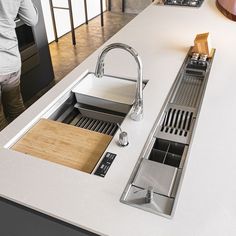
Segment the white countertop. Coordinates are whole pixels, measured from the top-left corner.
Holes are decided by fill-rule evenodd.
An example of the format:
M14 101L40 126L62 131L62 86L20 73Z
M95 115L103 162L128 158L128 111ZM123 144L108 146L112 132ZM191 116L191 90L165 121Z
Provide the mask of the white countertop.
M36 158L31 158L25 155L2 148L0 152L0 196L4 197L75 225L103 235L116 236L120 235L151 236L187 236L191 235L208 236L236 235L236 187L235 183L236 175L236 160L234 147L236 138L235 106L236 96L235 90L236 86L235 70L236 62L236 23L225 18L215 7L215 1L205 0L200 9L162 6L150 6L107 42L120 42L129 44L139 52L143 62L145 79L150 80L144 90L144 119L140 122L135 122L127 118L121 126L129 135L130 145L125 148L118 147L115 143L117 135L106 150L118 154L104 179ZM196 34L210 31L213 46L217 49L192 145L182 186L175 214L173 219L168 219L122 204L119 200L156 118L189 48L192 44ZM87 69L94 71L99 49L4 130L0 134L0 145L4 146L33 119L40 116L40 112L76 80ZM113 50L105 60L105 72L109 74L135 76L136 68L134 61L127 53Z

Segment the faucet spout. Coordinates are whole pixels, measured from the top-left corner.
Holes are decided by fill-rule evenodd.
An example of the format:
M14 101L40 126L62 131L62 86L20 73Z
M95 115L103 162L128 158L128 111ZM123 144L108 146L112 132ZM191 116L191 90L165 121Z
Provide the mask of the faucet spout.
M99 55L95 71L95 76L99 78L102 78L104 74L104 60L106 55L110 50L115 49L122 49L130 53L134 58L137 64L138 68L138 74L137 79L136 92L135 99L132 112L131 113L131 119L138 121L142 119L143 117L143 88L142 90L143 82L143 69L142 62L138 54L133 48L128 45L121 43L113 43L104 48L100 55Z

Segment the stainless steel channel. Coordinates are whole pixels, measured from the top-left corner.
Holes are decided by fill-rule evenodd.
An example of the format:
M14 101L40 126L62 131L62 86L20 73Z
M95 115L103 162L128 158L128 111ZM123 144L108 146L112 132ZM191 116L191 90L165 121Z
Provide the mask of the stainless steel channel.
M169 218L173 216L176 206L187 163L189 146L191 144L194 130L196 129L196 125L207 83L214 56L214 52L212 58L208 58L204 65L199 63L196 67L191 65L191 55L192 47L189 51L182 65L160 113L150 134L137 162L121 197L121 202L140 209ZM145 200L147 197L149 186L154 189L152 201L147 203Z

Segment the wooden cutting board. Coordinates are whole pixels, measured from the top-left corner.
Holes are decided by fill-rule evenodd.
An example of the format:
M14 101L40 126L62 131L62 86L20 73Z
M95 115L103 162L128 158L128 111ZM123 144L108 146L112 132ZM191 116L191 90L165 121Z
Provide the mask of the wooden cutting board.
M38 123L27 132L12 148L14 150L56 163L89 173L91 173L98 161L110 142L112 138L112 136L107 135L88 130L70 125L50 120L45 119L41 119Z

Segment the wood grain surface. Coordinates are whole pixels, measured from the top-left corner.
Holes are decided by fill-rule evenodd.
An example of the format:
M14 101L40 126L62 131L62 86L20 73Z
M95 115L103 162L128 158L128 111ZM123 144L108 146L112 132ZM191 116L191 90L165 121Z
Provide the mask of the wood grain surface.
M112 136L107 135L84 129L70 125L50 120L45 119L41 119L38 123L27 132L12 148L13 150L21 152L43 159L73 168L79 170L89 173L91 173L101 156L110 142L112 138Z

